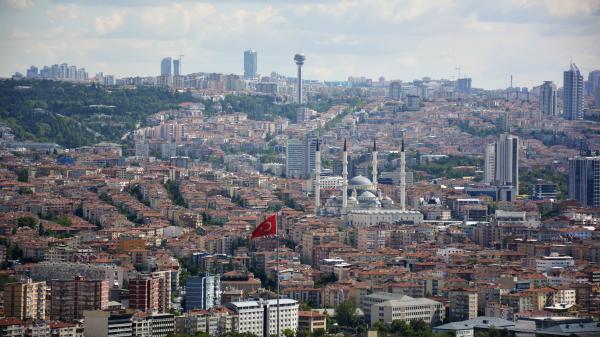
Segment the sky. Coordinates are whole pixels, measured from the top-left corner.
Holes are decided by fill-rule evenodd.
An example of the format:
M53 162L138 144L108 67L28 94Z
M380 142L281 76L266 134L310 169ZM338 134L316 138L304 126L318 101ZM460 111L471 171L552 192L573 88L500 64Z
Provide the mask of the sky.
M304 78L322 80L345 80L349 76L361 76L409 81L425 77L452 79L459 75L473 77L473 87L492 89L509 87L511 73L516 86L532 87L550 79L562 86L562 71L567 69L571 60L577 64L586 79L589 71L600 68L600 0L420 0L277 0L158 1L153 0L0 0L0 76L10 76L16 71L24 73L30 65L42 66L65 62L86 68L92 77L97 72L118 76L154 76L160 73L160 59L182 55L183 73L202 72L243 73L243 50L251 48L258 52L258 72L268 76L272 71L295 77L294 54L300 51L307 57L303 70Z

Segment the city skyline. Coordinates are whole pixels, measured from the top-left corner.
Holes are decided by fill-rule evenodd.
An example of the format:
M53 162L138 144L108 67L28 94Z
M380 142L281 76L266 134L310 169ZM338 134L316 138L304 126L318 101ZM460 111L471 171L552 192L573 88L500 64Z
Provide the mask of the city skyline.
M92 73L100 72L111 73L118 77L156 75L156 61L168 55L185 54L186 73L201 72L243 73L243 51L251 47L261 54L258 66L264 76L273 71L292 77L296 70L289 56L301 51L311 58L310 65L303 70L305 78L321 80L344 80L350 76L384 77L408 81L426 76L437 78L456 78L460 67L461 75L473 78L473 87L504 88L510 86L510 75L514 75L514 86L536 87L548 79L562 84L561 75L571 59L579 66L583 75L600 66L598 40L600 5L597 1L559 2L508 2L501 4L482 4L471 2L444 2L436 5L415 1L381 1L369 4L361 1L314 1L300 4L292 1L276 4L228 2L170 3L132 1L124 4L113 2L100 6L84 1L61 2L4 0L0 3L2 20L0 44L6 52L0 65L0 75L8 77L15 71L23 71L31 65L49 64L66 62L84 65ZM522 56L543 53L543 58Z

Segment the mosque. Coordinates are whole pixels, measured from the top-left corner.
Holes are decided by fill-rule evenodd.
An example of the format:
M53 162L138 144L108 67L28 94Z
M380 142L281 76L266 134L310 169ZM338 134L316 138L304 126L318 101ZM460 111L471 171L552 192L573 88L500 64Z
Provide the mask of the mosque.
M314 193L315 201L315 214L325 216L340 216L348 225L359 226L371 226L382 222L393 223L409 223L416 224L423 221L423 216L420 212L406 210L406 187L405 154L404 139L402 142L400 156L400 204L396 205L390 197L383 196L378 186L377 157L378 157L376 140L373 142L372 159L372 180L361 175L348 179L348 156L346 139L344 145L342 155L342 181L341 196L333 195L322 204L320 198L320 190L321 186L320 179L321 164L320 147L317 141L315 160L315 189Z

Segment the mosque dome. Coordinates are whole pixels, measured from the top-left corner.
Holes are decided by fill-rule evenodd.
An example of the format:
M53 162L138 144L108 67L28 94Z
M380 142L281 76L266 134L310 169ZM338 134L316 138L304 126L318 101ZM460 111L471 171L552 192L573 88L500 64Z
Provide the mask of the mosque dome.
M373 184L370 179L361 175L357 176L356 176L351 179L350 178L349 185L352 186L370 186Z
M371 192L367 191L365 191L357 198L360 200L374 200L378 198Z

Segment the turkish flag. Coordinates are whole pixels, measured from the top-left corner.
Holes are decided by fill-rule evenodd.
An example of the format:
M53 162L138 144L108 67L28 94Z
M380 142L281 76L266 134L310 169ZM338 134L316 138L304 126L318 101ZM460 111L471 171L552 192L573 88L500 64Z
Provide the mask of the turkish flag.
M277 225L276 214L273 214L265 219L261 224L257 226L251 234L251 240L259 237L269 236L273 236L277 234Z

